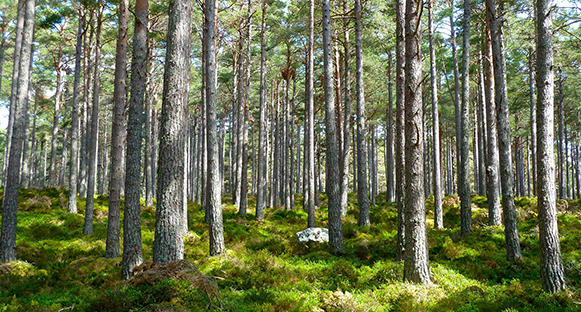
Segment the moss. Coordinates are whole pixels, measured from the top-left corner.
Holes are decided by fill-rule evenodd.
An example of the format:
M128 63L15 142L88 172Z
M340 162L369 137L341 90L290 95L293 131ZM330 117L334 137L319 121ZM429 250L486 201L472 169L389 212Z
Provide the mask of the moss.
M297 242L295 234L306 226L306 213L301 210L266 209L264 222L255 222L251 210L247 217L239 217L228 196L224 196L224 220L228 252L220 256L208 257L208 230L200 204L188 203L188 218L189 232L185 239L185 258L195 265L198 273L214 282L220 299L209 297L189 280L177 278L175 274L163 275L144 283L127 283L120 281L119 259L105 259L107 196L96 197L96 210L104 215L95 219L93 236L82 235L85 200L79 199L79 214L67 214L60 199L67 193L63 189L21 190L21 205L42 203L39 207L19 210L17 241L17 257L23 261L13 268L14 273L0 273L0 311L55 311L73 307L77 311L351 311L574 311L580 308L575 302L581 302L581 252L578 247L581 236L581 221L577 209L579 202L568 202L558 215L564 266L569 286L568 290L552 295L542 292L538 267L540 253L538 240L536 200L527 198L516 198L524 262L511 263L506 260L503 226L487 226L486 198L473 196L473 232L464 238L459 235L460 220L457 196L446 197L444 208L445 229L427 230L433 285L418 285L402 282L404 263L395 260L397 233L397 209L381 194L377 198L377 205L370 209L371 227L357 227L358 211L354 194L349 194L350 208L343 220L345 251L340 254L332 254L326 244L302 244ZM142 234L144 259L151 259L154 236L155 208L142 206ZM317 226L325 226L328 209L324 206L315 211ZM426 207L428 223L432 221L432 206L429 198ZM295 195L296 207L300 208L300 195Z

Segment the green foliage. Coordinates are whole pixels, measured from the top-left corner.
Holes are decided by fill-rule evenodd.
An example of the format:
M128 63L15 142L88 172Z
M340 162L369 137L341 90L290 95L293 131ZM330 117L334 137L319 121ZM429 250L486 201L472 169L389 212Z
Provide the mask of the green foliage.
M21 209L19 213L17 245L18 262L0 265L0 311L54 311L74 307L74 311L419 311L578 311L581 298L581 252L578 247L581 236L581 220L577 212L578 202L567 202L567 208L558 215L564 264L569 285L568 290L551 295L542 292L538 267L539 253L535 199L516 198L524 261L512 263L507 262L502 226L490 227L481 222L474 222L474 231L463 239L459 233L459 210L456 196L446 198L444 208L447 229L427 231L433 284L428 286L416 285L403 282L403 263L395 260L397 229L397 212L395 207L382 201L370 210L372 223L370 227L357 227L357 210L352 208L344 218L345 252L339 255L332 254L326 244L297 242L295 234L306 226L306 213L301 210L266 209L264 222L255 222L251 209L246 217L238 216L235 207L228 204L224 206L224 221L228 251L220 256L208 257L208 234L201 205L189 203L188 210L189 232L185 239L185 265L159 268L146 261L134 280L120 282L120 259L103 259L106 235L107 197L96 197L96 206L104 216L95 219L95 235L82 236L83 214L67 214L59 201L64 192L55 188L37 191L21 190ZM151 259L155 218L155 207L142 207L144 258ZM473 214L475 220L484 220L486 213L486 198L474 197ZM326 220L327 209L323 206L316 211L316 221ZM428 209L428 225L431 221L432 211Z

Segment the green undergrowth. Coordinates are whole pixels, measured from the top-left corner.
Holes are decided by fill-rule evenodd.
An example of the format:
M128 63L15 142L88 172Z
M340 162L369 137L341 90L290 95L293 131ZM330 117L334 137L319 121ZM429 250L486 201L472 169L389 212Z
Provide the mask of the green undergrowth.
M17 247L18 261L0 265L0 311L339 311L581 311L581 220L579 212L579 201L559 202L559 227L563 260L568 286L567 290L552 295L542 292L538 265L540 257L535 199L517 198L520 237L524 260L517 263L507 263L503 230L500 226L487 227L487 202L485 197L473 197L473 232L465 237L460 236L460 210L457 195L444 198L444 229L433 230L433 198L426 201L430 262L433 284L425 286L402 282L403 263L396 260L397 222L397 208L381 194L377 197L377 205L371 208L371 227L357 227L359 213L355 196L349 195L349 209L343 220L345 251L341 254L333 254L325 244L302 244L297 242L295 233L306 228L307 213L302 210L301 196L295 196L295 210L289 211L281 207L265 210L265 221L255 222L252 209L244 216L239 216L228 195L224 196L224 226L227 251L222 256L208 257L208 232L201 206L192 203L188 205L189 232L185 239L185 264L168 269L156 267L147 262L141 270L148 273L124 283L120 281L121 259L104 259L108 202L106 196L99 196L95 202L94 235L82 235L84 200L79 200L79 214L66 213L67 191L52 188L40 190L20 190ZM142 206L142 235L144 259L151 260L155 222L155 208ZM324 206L316 211L316 226L327 227L327 208ZM256 198L251 196L248 207L253 208ZM326 206L326 197L321 195L321 203Z

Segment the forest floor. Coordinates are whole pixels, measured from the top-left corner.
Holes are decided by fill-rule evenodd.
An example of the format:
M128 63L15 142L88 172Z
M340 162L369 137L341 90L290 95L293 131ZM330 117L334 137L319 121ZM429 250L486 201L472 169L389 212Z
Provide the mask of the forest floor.
M540 290L539 253L536 200L528 198L518 198L519 232L525 261L515 263L507 263L503 228L487 226L486 197L473 197L473 232L462 240L459 233L459 202L456 196L444 199L445 229L433 230L433 203L427 201L429 255L433 284L426 286L402 282L403 263L396 261L397 209L380 195L371 211L371 228L357 227L358 212L355 198L350 197L350 208L343 222L345 250L341 255L332 255L325 244L302 244L297 241L295 233L306 228L307 215L302 209L300 197L296 198L296 210L267 209L264 222L254 222L252 212L246 217L239 217L228 196L224 196L224 223L227 252L219 257L208 257L208 232L200 205L189 204L189 234L185 241L185 257L188 261L172 268L154 268L149 263L142 269L153 274L126 282L120 282L120 259L104 259L107 218L107 196L96 198L94 235L82 235L84 215L66 213L67 191L56 189L21 190L18 220L17 249L18 261L0 266L0 311L333 311L581 311L581 201L559 202L559 228L564 264L568 286L567 290L551 295ZM144 259L151 260L155 221L155 208L142 207L142 222ZM317 211L317 226L327 227L326 199L321 195L322 208ZM79 200L79 210L84 211L85 200ZM255 203L252 197L248 206L253 207Z

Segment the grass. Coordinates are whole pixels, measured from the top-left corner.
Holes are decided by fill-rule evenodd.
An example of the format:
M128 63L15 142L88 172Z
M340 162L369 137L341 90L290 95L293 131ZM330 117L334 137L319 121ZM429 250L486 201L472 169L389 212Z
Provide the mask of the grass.
M350 209L343 219L345 250L341 255L332 254L325 244L298 244L295 233L305 228L308 216L301 210L288 211L278 208L265 210L265 222L253 221L252 209L246 217L239 217L228 196L224 196L224 224L227 253L216 257L208 257L208 233L201 206L190 203L188 207L189 234L185 239L185 257L195 268L195 276L186 279L190 271L178 273L179 278L166 275L146 283L120 282L120 259L104 259L107 217L107 196L96 198L94 236L82 236L83 214L66 214L66 191L58 189L21 190L18 221L17 252L19 261L0 265L0 311L321 311L581 311L581 219L578 209L580 201L560 202L558 218L562 252L568 286L566 290L553 295L542 292L540 281L536 200L528 198L518 198L516 202L519 212L519 231L525 260L518 263L507 263L503 227L487 227L486 197L473 197L473 232L463 239L459 235L459 210L457 197L447 197L444 201L445 230L432 230L433 201L427 200L429 254L433 285L424 286L402 282L403 263L396 261L397 211L380 193L377 206L371 208L371 226L367 228L357 226L356 198L350 196ZM142 207L142 222L144 259L151 259L156 210L152 207ZM316 211L317 226L326 227L327 218L326 206ZM296 196L296 208L301 209L300 196ZM79 200L79 210L84 211L84 200ZM250 208L256 198L250 197Z

